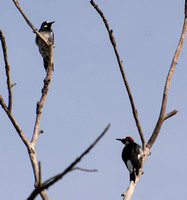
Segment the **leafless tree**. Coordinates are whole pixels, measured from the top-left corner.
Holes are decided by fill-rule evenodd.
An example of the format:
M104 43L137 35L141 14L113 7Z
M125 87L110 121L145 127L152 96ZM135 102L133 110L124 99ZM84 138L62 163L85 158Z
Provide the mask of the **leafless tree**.
M26 21L33 31L35 33L44 41L49 48L50 53L48 66L48 70L46 76L44 80L44 85L42 89L41 99L37 102L36 114L36 118L34 126L34 129L31 141L29 142L25 135L24 131L21 128L14 117L12 113L12 88L15 84L11 83L10 71L10 67L8 61L7 48L4 35L1 29L0 32L0 37L2 46L5 65L6 76L7 78L8 100L8 107L3 98L0 94L0 104L12 123L21 139L27 148L29 157L32 165L35 181L34 185L36 189L32 193L28 198L30 200L35 198L40 193L41 198L45 200L50 200L45 190L47 188L52 185L60 179L69 172L77 169L91 172L97 170L90 170L77 167L76 166L86 154L90 153L89 152L105 134L111 125L109 124L93 143L77 158L61 173L54 176L43 182L42 183L41 176L41 167L40 163L37 158L36 154L35 147L38 137L44 131L39 129L42 113L42 108L45 102L48 92L51 80L52 73L53 53L53 49L54 45L47 41L38 31L32 24L29 20L20 6L17 0L12 0Z
M127 80L119 54L117 49L117 45L114 38L113 31L109 26L108 22L100 8L95 4L94 0L89 1L91 4L96 10L101 17L107 30L109 35L110 41L113 47L118 63L123 80L128 94L131 105L132 111L136 124L142 143L142 146L144 154L141 167L139 174L136 178L135 182L131 181L125 193L122 194L123 198L123 200L130 200L132 195L141 176L143 172L143 169L146 158L150 155L150 150L154 143L160 131L162 125L165 120L171 117L177 113L179 111L175 110L174 110L168 113L166 113L166 109L168 94L168 92L171 80L177 61L178 58L186 35L187 27L187 0L185 0L185 1L184 24L178 45L171 64L166 80L164 89L163 94L162 102L159 116L156 124L152 134L149 139L147 143L145 141L144 136L138 117L138 112L135 106L132 94Z
M41 198L45 200L49 199L45 189L49 188L51 186L59 180L65 175L73 170L94 171L96 170L91 170L80 168L76 166L81 160L97 143L105 134L111 125L109 124L92 144L62 172L44 181L41 180L41 167L40 163L37 158L36 154L35 147L38 137L44 130L40 130L40 124L42 113L42 108L45 102L48 92L51 80L52 74L53 52L54 45L45 40L45 39L32 24L23 11L20 6L17 0L12 0L24 18L27 24L30 26L34 33L38 35L46 44L50 50L50 56L48 69L49 69L44 80L44 85L42 89L41 97L37 103L36 116L32 138L30 142L27 139L24 132L19 125L14 117L12 113L12 87L16 84L11 82L10 71L10 67L8 61L7 49L5 39L2 31L0 29L0 37L3 51L5 66L5 70L7 79L8 103L6 104L1 94L0 97L0 104L12 123L21 139L25 145L32 165L35 182L34 184L35 188L28 198L30 200L35 198L40 193ZM142 160L142 165L139 173L136 177L135 183L131 181L125 193L123 193L123 199L128 200L130 199L143 172L143 169L146 158L150 155L150 150L154 143L160 131L162 125L165 120L171 117L177 113L177 110L174 110L166 114L166 109L168 93L169 88L171 80L177 61L179 55L183 44L186 33L187 27L187 0L185 0L185 10L184 23L182 33L166 79L165 87L164 87L162 103L159 117L152 134L147 142L145 141L143 132L138 118L138 114L128 82L126 77L120 56L117 49L117 44L116 44L112 29L110 29L109 25L101 9L97 6L93 0L91 0L90 3L96 10L101 17L108 32L111 43L118 62L118 64L130 101L134 118L142 143L142 147L144 152L144 156Z

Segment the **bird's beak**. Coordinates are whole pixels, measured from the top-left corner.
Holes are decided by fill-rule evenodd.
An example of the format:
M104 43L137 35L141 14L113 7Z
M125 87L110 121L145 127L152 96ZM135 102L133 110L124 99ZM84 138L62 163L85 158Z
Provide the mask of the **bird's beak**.
M118 138L115 140L122 141L122 139Z
M56 23L54 22L56 21L52 21L52 22L49 23L51 24Z

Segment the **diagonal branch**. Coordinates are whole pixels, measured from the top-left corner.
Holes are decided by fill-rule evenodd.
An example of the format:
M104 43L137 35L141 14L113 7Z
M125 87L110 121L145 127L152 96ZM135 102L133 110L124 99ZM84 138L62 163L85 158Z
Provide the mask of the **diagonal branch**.
M135 106L132 94L126 77L123 67L122 62L119 55L117 48L117 47L113 34L113 30L111 29L110 28L108 23L103 13L95 3L93 0L90 1L90 2L93 7L94 7L101 17L103 21L108 32L111 43L114 49L115 54L117 59L121 74L126 88L130 101L133 114L136 123L137 129L138 127L139 134L141 138L142 143L142 147L145 148L145 141L142 129L138 118L138 114Z
M165 113L164 120L165 120L173 116L178 113L178 110L174 110L170 112L166 114Z
M6 113L12 123L20 137L26 146L28 148L30 144L28 140L26 138L22 130L17 123L13 116L9 111L8 108L5 103L1 95L0 96L0 104Z
M45 42L47 46L53 46L54 48L54 45L45 39L38 31L29 20L28 18L20 6L17 0L13 0L13 1L15 5L18 9L26 21L29 26L30 26L34 33L35 33Z
M3 53L4 54L5 68L7 78L7 82L8 94L9 95L8 98L8 109L10 113L12 109L12 88L10 76L10 67L8 61L7 49L5 39L3 35L2 30L0 30L0 37L2 45Z
M169 117L169 115L165 115L167 102L168 94L168 92L172 76L177 62L177 60L181 51L184 40L186 35L187 27L187 0L185 2L185 12L184 23L180 39L175 53L169 70L166 81L164 89L162 103L159 117L156 125L151 137L150 138L147 144L147 147L150 149L154 143L160 131L162 125L165 119Z
M40 188L36 188L31 194L28 199L28 200L32 200L43 190L48 188L62 178L63 178L64 174L65 176L66 174L76 168L73 167L82 160L81 159L85 156L85 155L89 153L89 152L98 142L105 134L108 130L110 126L110 124L108 124L108 125L95 141L77 158L76 158L74 162L73 162L61 173L47 180L43 183L43 185L42 183Z

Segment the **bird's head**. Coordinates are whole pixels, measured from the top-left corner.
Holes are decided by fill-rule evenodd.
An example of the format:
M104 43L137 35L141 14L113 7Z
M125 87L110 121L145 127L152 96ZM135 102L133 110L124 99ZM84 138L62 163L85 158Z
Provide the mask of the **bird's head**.
M42 29L50 29L52 25L55 21L49 22L50 21L46 21L42 23L41 28Z
M117 138L116 140L118 140L122 142L123 144L127 145L132 142L134 142L134 139L132 137L128 136L126 137L121 139Z

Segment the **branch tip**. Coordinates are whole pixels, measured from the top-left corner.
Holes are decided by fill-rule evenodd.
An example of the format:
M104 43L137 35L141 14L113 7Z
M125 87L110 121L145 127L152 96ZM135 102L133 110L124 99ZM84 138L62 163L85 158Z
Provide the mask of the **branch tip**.
M42 130L40 130L39 133L40 134L44 133L44 131Z
M14 83L10 85L12 86L10 87L14 87L16 84L16 83Z
M173 116L178 113L178 110L174 110L164 115L164 120L165 120Z

